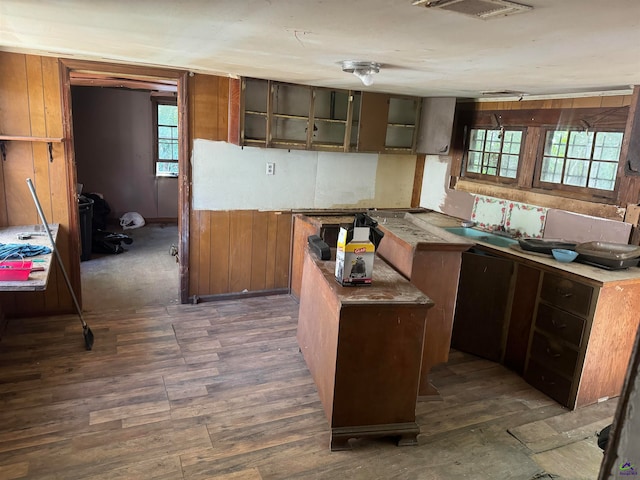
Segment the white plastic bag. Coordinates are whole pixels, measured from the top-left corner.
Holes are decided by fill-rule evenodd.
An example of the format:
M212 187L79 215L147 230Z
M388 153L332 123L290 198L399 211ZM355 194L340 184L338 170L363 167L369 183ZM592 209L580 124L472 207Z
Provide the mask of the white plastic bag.
M145 225L145 221L143 217L139 213L135 212L126 212L120 219L120 224L123 230L139 228Z

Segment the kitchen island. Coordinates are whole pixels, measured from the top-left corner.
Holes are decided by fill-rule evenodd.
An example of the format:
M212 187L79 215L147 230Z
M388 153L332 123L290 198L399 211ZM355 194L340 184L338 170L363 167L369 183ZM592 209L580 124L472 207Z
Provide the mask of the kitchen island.
M297 337L298 344L316 385L331 431L330 450L348 450L348 439L371 436L390 436L398 438L398 445L415 445L420 428L415 421L415 410L419 381L427 312L434 302L379 258L374 261L372 286L342 287L334 278L335 261L322 261L307 250L304 252Z

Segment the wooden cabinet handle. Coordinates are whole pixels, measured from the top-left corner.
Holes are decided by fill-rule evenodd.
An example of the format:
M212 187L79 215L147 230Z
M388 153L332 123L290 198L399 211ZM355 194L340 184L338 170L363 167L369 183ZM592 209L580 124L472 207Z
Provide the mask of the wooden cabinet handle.
M566 325L567 324L558 322L555 318L552 318L551 320L552 324L555 328L560 329L566 328Z

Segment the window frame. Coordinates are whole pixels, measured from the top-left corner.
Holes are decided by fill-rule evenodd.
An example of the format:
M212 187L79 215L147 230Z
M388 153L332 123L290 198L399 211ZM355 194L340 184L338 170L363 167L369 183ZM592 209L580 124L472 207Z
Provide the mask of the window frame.
M617 200L620 183L620 171L622 156L622 146L620 156L616 164L616 171L614 187L612 190L599 189L586 186L576 186L560 183L546 182L541 180L542 169L545 153L546 137L549 132L560 131L585 131L584 127L580 127L573 125L559 126L561 125L547 125L541 127L539 144L536 152L534 173L532 187L546 191L565 192L576 198L587 195L598 199ZM625 132L624 128L604 127L598 128L590 128L589 132L614 132L623 134L622 143L624 143L624 136ZM593 148L588 162L593 162Z
M513 186L519 183L520 176L522 169L527 132L527 128L522 126L514 125L510 125L506 127L497 128L493 126L479 125L469 125L465 132L463 157L462 160L461 177L496 184ZM471 134L472 130L480 130L491 131L502 130L503 133L507 131L520 131L522 134L520 145L520 150L518 154L518 167L514 178L501 176L498 174L494 175L468 171ZM504 152L500 151L500 160L497 167L499 173L499 166ZM503 144L501 140L501 148Z
M153 113L153 134L154 150L153 173L154 177L159 178L179 178L179 171L176 175L170 174L158 174L157 169L158 163L174 163L179 165L179 159L171 160L159 158L159 136L158 132L159 128L158 121L158 107L161 105L169 105L177 107L177 99L173 97L152 97ZM176 128L179 135L179 120ZM176 141L179 149L179 138L177 138Z
M599 212L597 205L626 205L630 203L637 203L633 191L640 182L627 173L627 147L629 143L630 123L634 98L620 95L611 97L597 97L521 102L474 102L462 103L457 105L451 154L452 158L451 175L448 182L449 188L484 195L500 195L512 199L520 199L538 194L547 196L548 202L561 208L563 198L584 202L584 213ZM544 148L544 130L549 128L554 130L587 128L591 130L618 132L623 133L623 143L616 176L616 185L613 191L575 187L560 189L554 184L534 182L540 171ZM517 184L499 183L489 178L474 178L466 176L464 172L469 128L494 128L499 125L508 128L522 127L526 129L526 138L523 153L521 154Z

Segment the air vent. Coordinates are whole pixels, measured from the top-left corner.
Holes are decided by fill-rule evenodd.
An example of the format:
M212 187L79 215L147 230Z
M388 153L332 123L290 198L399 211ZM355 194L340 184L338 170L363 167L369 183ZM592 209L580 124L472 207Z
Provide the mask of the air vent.
M487 19L510 15L527 11L532 10L533 7L505 0L414 0L412 5L417 6L424 6L430 8L437 8L463 14L477 18Z

